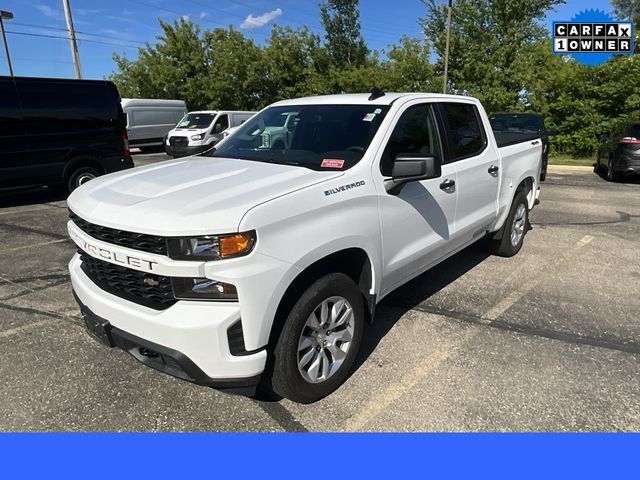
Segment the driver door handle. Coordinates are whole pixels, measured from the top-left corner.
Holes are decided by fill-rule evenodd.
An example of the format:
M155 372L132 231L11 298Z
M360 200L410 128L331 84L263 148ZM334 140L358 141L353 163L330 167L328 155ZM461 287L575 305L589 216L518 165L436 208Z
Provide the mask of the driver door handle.
M447 179L444 181L439 185L440 189L445 190L447 190L455 186L455 181L453 180Z
M499 171L499 167L495 165L493 165L488 169L488 173L493 175Z

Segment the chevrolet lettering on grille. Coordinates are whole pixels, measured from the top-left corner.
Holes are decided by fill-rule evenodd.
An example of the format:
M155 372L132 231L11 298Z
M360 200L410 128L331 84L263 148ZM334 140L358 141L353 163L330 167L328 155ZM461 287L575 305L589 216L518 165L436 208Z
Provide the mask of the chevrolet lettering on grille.
M92 244L79 236L73 230L69 229L70 236L79 247L93 257L104 259L104 260L138 269L152 271L157 262L153 260L133 256L117 252L112 251L106 248Z

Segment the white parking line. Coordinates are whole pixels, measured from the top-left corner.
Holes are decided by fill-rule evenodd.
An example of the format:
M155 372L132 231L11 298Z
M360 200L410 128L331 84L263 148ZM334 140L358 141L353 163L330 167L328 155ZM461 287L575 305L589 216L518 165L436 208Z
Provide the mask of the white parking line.
M344 427L344 431L360 431L391 404L409 391L431 372L435 370L465 343L483 331L481 328L471 329L458 341L442 345L424 358L411 370L399 379L388 386L380 395L376 395L355 415L348 420ZM497 318L543 280L545 275L549 273L550 268L542 271L529 282L513 292L488 310L482 317L488 324ZM553 270L557 269L561 264L574 257L579 251L593 240L593 236L587 235L582 238L569 250L553 264Z
M496 319L501 315L519 300L527 293L537 286L542 280L549 270L542 270L540 273L518 289L514 291L485 313L481 318L488 323ZM578 241L575 246L568 251L556 261L554 263L554 268L565 262L573 257L585 246L593 240L593 236L587 235Z

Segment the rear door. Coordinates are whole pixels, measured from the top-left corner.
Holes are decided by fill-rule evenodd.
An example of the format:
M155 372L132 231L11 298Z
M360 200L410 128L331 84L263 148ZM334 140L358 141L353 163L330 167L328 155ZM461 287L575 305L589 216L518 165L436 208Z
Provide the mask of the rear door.
M498 210L498 195L500 184L500 165L498 153L488 139L486 127L475 104L460 102L444 102L439 104L440 113L447 139L449 154L448 163L455 165L457 174L456 189L458 194L455 217L456 235L455 245L464 244L475 238L480 238L494 221Z
M25 151L25 129L14 80L10 78L0 78L0 187L11 187L24 185L29 182L29 157Z
M401 284L425 270L448 252L449 244L455 233L456 179L455 164L444 164L441 178L410 182L404 185L399 193L393 195L383 190L379 197L379 211L383 241L383 282L381 292L383 296ZM380 168L383 178L390 178L395 156L402 153L432 154L442 159L443 153L437 121L432 104L418 101L409 103L400 113L393 129L386 141L386 145L381 157ZM454 187L446 188L451 182Z

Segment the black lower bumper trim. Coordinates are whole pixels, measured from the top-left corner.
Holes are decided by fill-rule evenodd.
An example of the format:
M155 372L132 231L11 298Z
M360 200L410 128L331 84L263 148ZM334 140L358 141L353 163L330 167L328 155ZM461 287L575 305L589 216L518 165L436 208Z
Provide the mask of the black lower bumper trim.
M87 327L92 336L101 343L111 348L117 347L129 353L140 362L154 369L189 382L243 395L254 395L260 380L261 375L243 378L235 378L223 379L208 377L190 358L178 351L143 339L112 326L109 321L100 317L91 311L78 297L74 290L74 296L79 306Z
M214 145L198 146L184 146L180 147L169 145L165 145L165 149L167 154L175 158L187 156L197 155L211 149Z

